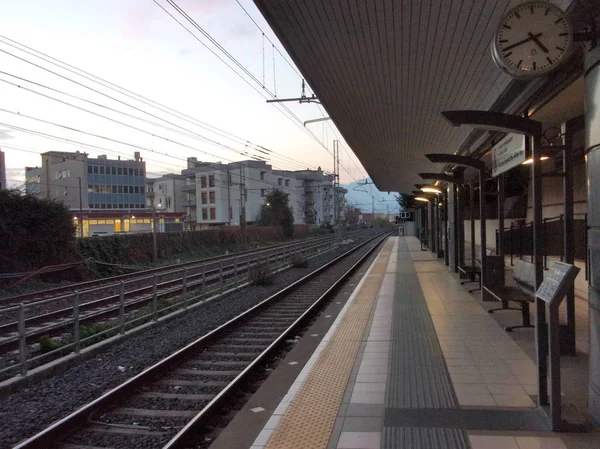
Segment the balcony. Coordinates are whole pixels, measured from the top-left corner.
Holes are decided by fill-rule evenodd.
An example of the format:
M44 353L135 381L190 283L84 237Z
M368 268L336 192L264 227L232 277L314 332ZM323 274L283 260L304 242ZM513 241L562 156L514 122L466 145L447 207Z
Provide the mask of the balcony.
M154 198L155 196L155 192L151 191L153 192L146 192L146 197L149 198Z
M196 207L197 203L195 199L193 200L187 200L183 202L183 207Z
M182 191L185 192L196 192L196 184L194 183L192 184L186 184L186 185L182 187Z

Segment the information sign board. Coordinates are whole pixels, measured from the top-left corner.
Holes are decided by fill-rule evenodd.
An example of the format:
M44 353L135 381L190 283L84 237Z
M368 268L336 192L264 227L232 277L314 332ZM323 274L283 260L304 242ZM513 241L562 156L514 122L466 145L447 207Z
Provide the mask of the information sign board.
M492 176L496 177L500 174L505 172L512 168L517 166L525 161L525 136L520 134L511 133L503 139L492 148Z
M536 296L545 302L551 304L557 300L561 300L566 294L569 287L574 281L580 269L572 265L561 262L554 262L552 266L550 267L549 272L536 292Z

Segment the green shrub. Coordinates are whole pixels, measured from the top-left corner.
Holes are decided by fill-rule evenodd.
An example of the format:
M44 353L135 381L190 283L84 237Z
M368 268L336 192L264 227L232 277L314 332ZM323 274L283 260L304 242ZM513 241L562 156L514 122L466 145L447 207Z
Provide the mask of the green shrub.
M249 275L249 281L251 285L257 285L262 286L269 285L273 283L273 276L271 272L267 263L258 263L250 268Z

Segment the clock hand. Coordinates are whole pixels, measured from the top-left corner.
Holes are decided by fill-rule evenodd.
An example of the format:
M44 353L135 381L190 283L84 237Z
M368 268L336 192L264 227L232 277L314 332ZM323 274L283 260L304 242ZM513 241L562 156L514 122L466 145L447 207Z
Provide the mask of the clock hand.
M537 39L538 37L542 35L542 33L539 33L535 35L532 35L530 32L530 37L527 38L513 44L509 46L502 49L502 51L506 51L511 49L515 47L530 41L533 40Z
M548 53L548 49L539 41L538 37L541 33L536 36L537 35L532 35L534 34L530 32L528 33L530 37L538 46L543 52Z

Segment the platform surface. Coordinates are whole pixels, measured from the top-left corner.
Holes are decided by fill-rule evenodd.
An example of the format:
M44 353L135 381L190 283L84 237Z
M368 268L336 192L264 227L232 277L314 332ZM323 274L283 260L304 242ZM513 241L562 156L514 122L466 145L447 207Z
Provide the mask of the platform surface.
M594 447L589 436L582 438L549 432L545 416L536 406L536 368L533 361L511 337L460 283L459 279L429 253L421 251L418 239L410 237L393 237L388 240L285 396L249 449L416 449L568 449Z

